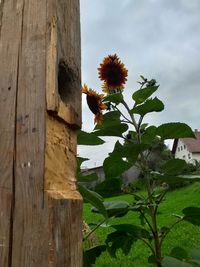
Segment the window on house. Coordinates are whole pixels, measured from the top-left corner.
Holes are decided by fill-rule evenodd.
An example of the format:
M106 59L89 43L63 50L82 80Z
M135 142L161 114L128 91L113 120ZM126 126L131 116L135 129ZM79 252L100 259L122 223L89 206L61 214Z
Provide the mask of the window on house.
M185 157L187 156L183 155L183 159L187 158Z
M180 151L180 147L178 147L178 153Z
M184 149L186 149L186 145L184 145Z
M183 147L181 145L181 150L183 150Z
M188 159L191 159L191 154L189 153L188 155Z

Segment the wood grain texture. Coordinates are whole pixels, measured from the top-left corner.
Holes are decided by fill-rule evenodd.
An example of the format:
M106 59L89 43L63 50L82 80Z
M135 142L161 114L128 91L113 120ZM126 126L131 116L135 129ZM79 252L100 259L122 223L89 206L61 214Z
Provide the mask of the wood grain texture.
M81 215L82 199L76 188L76 132L74 127L80 127L80 101L81 97L80 88L80 36L79 13L79 0L60 0L2 0L0 4L0 108L0 235L0 267L82 267L82 219ZM61 53L65 60L69 80L63 90L58 88L58 72ZM58 137L60 129L63 133ZM53 112L49 116L49 110Z
M82 267L82 215L82 199L78 196L73 193L71 195L66 191L58 191L47 191L48 200L49 206L49 218L50 228L49 226L51 232L49 242L49 267Z
M57 112L60 98L59 99L58 90L58 69L57 48L58 44L57 35L57 1L55 0L50 0L48 1L47 2L47 52L47 56L46 81L46 92L47 106L47 110L55 112Z
M17 83L18 77L18 59L20 43L20 39L17 37L21 36L22 12L23 1L18 1L14 3L12 0L5 1L1 1L0 6L0 267L8 267L11 263L10 261L12 245L12 218L13 216L12 212L13 208L13 191L14 169L15 143L15 128L16 106Z
M47 258L48 254L47 244L48 242L48 226L46 218L46 210L44 207L44 195L43 191L44 185L44 157L45 135L45 117L46 109L45 104L46 46L46 1L25 0L24 3L22 18L22 26L21 49L19 55L19 72L18 83L16 131L16 153L15 184L15 202L13 228L12 261L12 267L33 267L40 266L44 267L48 266Z
M80 29L80 19L79 0L50 0L48 3L48 25L47 52L48 50L47 59L47 66L48 70L47 75L47 89L46 93L47 103L47 110L53 111L68 123L74 127L81 128L81 75L80 71L81 67L81 60ZM66 72L64 76L68 78L59 86L56 75L59 71L59 62L64 62ZM67 107L63 113L63 106ZM61 116L66 113L64 117ZM61 108L58 108L60 104ZM62 109L62 112L59 111Z
M50 0L48 6L48 13L47 59L49 71L47 71L47 88L46 92L47 104L47 110L54 113L49 113L47 117L45 163L45 188L49 205L49 215L51 232L49 242L49 260L50 266L82 267L82 198L77 191L76 184L76 132L74 128L81 127L81 96L80 87L81 89L80 60L81 56L80 49L80 21L79 0ZM63 84L54 78L58 75L60 62L64 68L64 79L62 79Z

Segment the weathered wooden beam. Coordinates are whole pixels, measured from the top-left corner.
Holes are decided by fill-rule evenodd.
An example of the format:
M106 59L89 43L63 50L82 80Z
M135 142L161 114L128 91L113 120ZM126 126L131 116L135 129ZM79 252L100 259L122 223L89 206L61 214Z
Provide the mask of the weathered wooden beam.
M47 231L48 227L46 218L47 212L44 206L44 195L43 191L44 185L44 177L45 129L45 115L46 109L45 105L46 69L46 1L25 0L23 5L22 14L22 25L21 40L19 52L18 77L16 115L16 144L14 196L13 225L12 264L13 267L23 266L22 267L28 266L32 267L38 265L47 266L46 261L48 250L45 244L48 242Z
M54 112L68 123L75 127L81 127L81 100L80 89L81 85L80 80L81 73L80 72L81 61L80 52L80 41L79 0L48 0L47 19L48 19L47 34L47 92L46 90L47 98L47 110ZM57 77L57 72L60 75ZM57 84L57 78L59 79Z
M10 266L11 262L12 237L13 217L13 187L15 167L15 138L16 132L15 128L16 112L16 98L18 82L19 49L21 41L20 39L22 27L22 13L23 1L18 1L17 5L13 3L13 1L2 1L0 3L0 266L5 267Z
M79 0L49 0L45 1L35 0L0 0L0 7L0 101L0 216L0 266L7 267L82 267L82 199L76 188L76 130L81 124L80 59L80 35Z

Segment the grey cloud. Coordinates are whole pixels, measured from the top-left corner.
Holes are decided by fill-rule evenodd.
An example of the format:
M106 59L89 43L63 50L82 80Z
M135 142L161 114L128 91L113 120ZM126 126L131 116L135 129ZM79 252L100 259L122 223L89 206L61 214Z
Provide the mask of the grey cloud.
M151 123L159 124L170 121L183 121L189 124L193 128L200 128L200 121L199 123L200 111L199 105L200 99L200 32L200 0L123 0L81 0L82 43L82 80L90 86L100 92L100 87L101 83L98 79L97 68L103 57L116 52L126 65L129 71L129 75L126 90L126 99L130 102L132 90L137 88L137 81L140 74L143 74L149 78L155 78L161 86L158 95L164 102L167 109L162 113L153 113L147 117ZM89 113L85 100L83 102L83 129L93 129L93 115ZM102 151L99 155L103 157L104 153ZM109 145L106 146L110 149Z

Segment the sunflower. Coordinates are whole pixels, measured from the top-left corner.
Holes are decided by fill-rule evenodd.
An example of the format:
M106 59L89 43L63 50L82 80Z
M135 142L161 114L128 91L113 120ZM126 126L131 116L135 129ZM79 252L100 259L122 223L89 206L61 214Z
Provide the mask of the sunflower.
M120 61L119 57L115 54L113 55L109 55L105 57L103 61L100 65L98 69L98 72L100 80L104 81L103 87L103 91L107 93L112 93L123 89L126 82L127 81L128 71L125 67L125 65Z
M88 96L86 96L87 102L88 105L93 114L95 114L94 124L95 123L99 124L101 123L103 119L102 110L107 109L107 105L102 102L102 100L104 96L103 94L99 94L95 91L87 87L87 85L84 85L82 88L82 93L84 93Z

